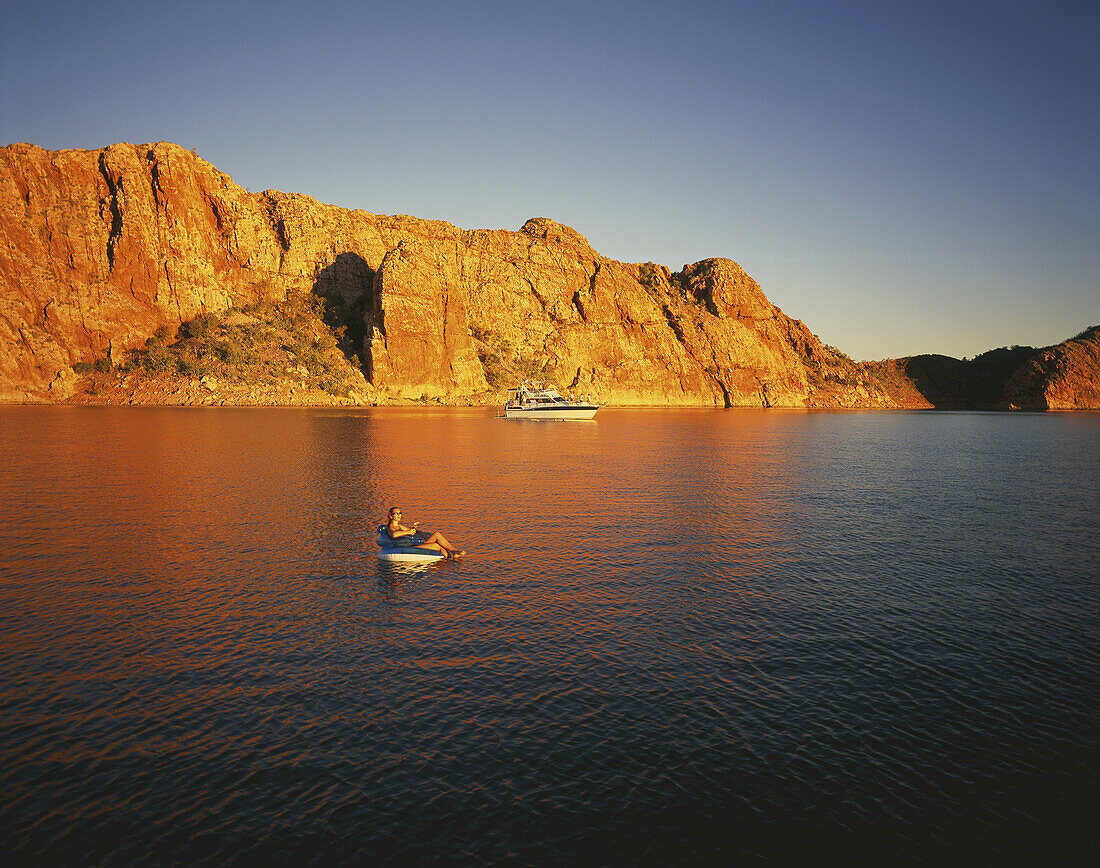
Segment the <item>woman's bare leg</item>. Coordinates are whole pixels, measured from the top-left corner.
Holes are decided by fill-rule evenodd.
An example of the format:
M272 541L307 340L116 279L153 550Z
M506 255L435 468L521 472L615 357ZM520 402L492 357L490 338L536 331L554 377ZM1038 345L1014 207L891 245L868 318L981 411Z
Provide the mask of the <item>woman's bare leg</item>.
M438 546L440 550L451 551L456 550L442 534L438 532L434 532L425 542L419 545L426 546Z
M465 550L460 551L456 548L439 532L434 532L425 543L420 545L437 548L445 554L449 552L453 557L457 557L465 555Z

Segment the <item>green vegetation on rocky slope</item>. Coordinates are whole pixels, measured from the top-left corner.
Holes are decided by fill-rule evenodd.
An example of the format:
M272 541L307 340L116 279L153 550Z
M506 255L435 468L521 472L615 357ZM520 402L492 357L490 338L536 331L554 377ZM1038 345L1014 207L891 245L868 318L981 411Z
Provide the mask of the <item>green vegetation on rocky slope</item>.
M236 403L246 402L253 395L267 403L292 394L314 395L314 401L325 402L324 396L358 402L369 401L372 390L363 375L358 356L340 349L345 327L326 324L335 320L324 299L313 295L291 294L285 301L260 303L227 311L221 315L205 314L181 324L175 333L164 325L139 349L132 351L127 362L114 368L107 359L73 367L89 379L84 394L94 396L108 388L112 380L158 381L163 389L184 384L204 384L207 391L219 391Z

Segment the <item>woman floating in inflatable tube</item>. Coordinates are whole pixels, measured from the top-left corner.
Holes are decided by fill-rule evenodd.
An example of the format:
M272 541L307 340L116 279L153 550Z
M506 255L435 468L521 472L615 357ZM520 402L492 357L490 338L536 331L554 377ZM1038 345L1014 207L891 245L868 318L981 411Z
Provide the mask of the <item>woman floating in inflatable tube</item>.
M440 532L434 532L425 540L421 540L418 535L418 528L419 522L414 522L411 528L401 524L401 510L397 507L391 507L389 511L389 518L386 532L395 545L399 546L408 545L414 545L418 548L436 550L445 557L456 558L465 556L466 552L455 548Z

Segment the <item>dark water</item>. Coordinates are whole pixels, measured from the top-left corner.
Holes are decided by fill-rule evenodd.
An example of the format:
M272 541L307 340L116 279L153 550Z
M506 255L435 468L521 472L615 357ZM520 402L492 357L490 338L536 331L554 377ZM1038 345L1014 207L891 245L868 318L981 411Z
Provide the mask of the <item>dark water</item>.
M275 411L0 407L0 848L9 863L691 864L843 857L850 863L1087 864L1097 857L1100 624L1100 415L602 411L594 423L512 423L475 410ZM374 529L392 503L470 551L469 559L403 572L375 560Z

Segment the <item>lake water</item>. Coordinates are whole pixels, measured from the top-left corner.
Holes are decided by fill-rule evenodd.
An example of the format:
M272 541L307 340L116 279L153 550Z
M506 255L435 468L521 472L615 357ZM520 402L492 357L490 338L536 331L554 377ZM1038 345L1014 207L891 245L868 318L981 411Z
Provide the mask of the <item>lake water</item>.
M593 423L509 422L477 409L318 410L0 407L0 846L9 864L230 863L700 864L842 855L848 863L1067 864L1096 858L1100 715L1100 415L602 410ZM468 559L404 571L376 560L376 528L392 503L469 551Z

